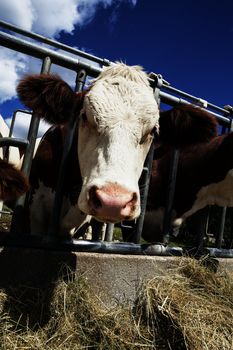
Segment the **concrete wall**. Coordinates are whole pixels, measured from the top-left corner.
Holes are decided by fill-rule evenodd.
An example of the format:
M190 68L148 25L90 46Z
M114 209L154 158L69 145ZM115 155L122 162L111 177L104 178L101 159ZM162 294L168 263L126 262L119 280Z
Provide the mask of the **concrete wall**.
M175 261L181 258L175 257L142 256L106 254L77 252L76 253L47 251L36 249L3 248L0 253L0 288L8 289L9 286L21 287L19 285L30 285L34 287L52 286L61 275L63 273L82 275L91 285L94 291L101 295L104 301L111 304L120 301L127 301L131 304L135 299L137 290L141 282L154 277L155 275L162 274L166 270L174 265ZM219 270L226 269L233 271L233 259L214 259L214 267Z

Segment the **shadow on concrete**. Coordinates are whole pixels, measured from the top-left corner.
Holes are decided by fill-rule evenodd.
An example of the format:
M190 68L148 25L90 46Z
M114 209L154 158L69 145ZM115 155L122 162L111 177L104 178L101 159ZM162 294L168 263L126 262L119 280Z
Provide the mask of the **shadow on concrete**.
M76 269L76 259L75 255L69 252L57 252L35 249L15 248L11 247L2 249L0 253L0 289L7 295L2 309L3 313L6 312L19 328L29 327L34 330L46 324L49 320L51 316L51 300L53 296L54 289L58 280L72 280Z

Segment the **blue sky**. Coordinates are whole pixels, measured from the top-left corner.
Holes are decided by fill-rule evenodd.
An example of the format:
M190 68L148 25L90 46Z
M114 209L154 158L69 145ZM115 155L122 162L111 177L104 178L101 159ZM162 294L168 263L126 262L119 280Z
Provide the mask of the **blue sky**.
M82 17L70 17L72 23L68 29L68 23L62 25L55 30L34 22L26 23L26 15L24 23L22 18L17 18L17 11L13 17L10 11L10 2L15 6L17 0L1 0L6 5L2 11L0 3L0 19L19 25L31 30L35 30L40 34L47 35L69 45L83 49L97 56L104 57L112 61L121 60L129 65L138 64L142 65L146 71L159 73L175 87L207 100L217 105L222 106L233 103L233 90L232 86L233 76L233 0L216 1L206 0L176 0L165 0L161 1L153 0L75 0L63 1L64 5L70 3L74 6L80 5L86 8L84 12L80 11ZM7 119L18 105L17 100L9 94L9 98L0 104L0 114ZM18 76L15 81L27 72L27 64L23 63L24 67L17 67ZM22 0L22 4L33 6L33 0ZM0 56L0 72L5 68L1 64L1 53ZM36 65L28 64L31 70ZM55 1L58 5L61 1ZM44 13L40 13L41 19ZM67 20L71 15L67 14Z

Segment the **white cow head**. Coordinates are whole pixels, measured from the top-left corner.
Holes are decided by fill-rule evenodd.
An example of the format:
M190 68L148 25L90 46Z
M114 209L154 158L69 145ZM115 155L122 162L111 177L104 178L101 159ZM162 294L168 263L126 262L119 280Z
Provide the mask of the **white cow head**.
M132 219L138 216L140 212L140 202L138 184L144 161L152 141L152 133L158 126L158 118L160 114L146 75L139 67L131 67L121 64L106 68L93 84L85 98L80 120L78 152L81 172L83 180L83 187L79 199L79 206L82 211L98 216L101 220L115 222L125 218Z
M92 215L101 221L112 222L118 222L125 219L130 220L136 218L140 213L140 203L138 181L143 168L144 162L152 141L154 131L158 128L159 113L157 104L154 98L153 91L149 84L146 73L138 66L131 67L118 63L104 69L97 79L93 82L89 90L81 95L74 94L67 84L55 76L34 76L28 77L19 84L18 91L21 100L28 106L34 109L47 120L56 124L67 122L70 117L72 109L76 106L77 113L80 117L78 136L78 157L83 183L77 206L85 213ZM82 100L82 104L76 102Z

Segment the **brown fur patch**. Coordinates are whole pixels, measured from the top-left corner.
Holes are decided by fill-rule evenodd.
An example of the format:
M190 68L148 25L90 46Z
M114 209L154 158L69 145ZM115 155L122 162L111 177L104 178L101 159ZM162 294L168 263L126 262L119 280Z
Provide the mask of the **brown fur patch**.
M83 93L76 94L67 83L62 80L58 75L39 74L37 75L30 75L21 80L17 88L17 92L21 102L31 109L33 110L49 123L58 124L66 123L69 119L76 108L80 111L83 100Z
M174 147L181 148L185 146L196 144L196 143L207 142L217 135L217 128L218 124L215 117L206 111L198 107L190 105L179 105L174 108L170 110L166 111L160 113L159 126L160 124L160 141L161 143L170 145Z
M5 161L0 159L0 199L6 201L10 201L14 200L28 190L29 187L28 182L24 174L20 171L16 169L10 164Z

